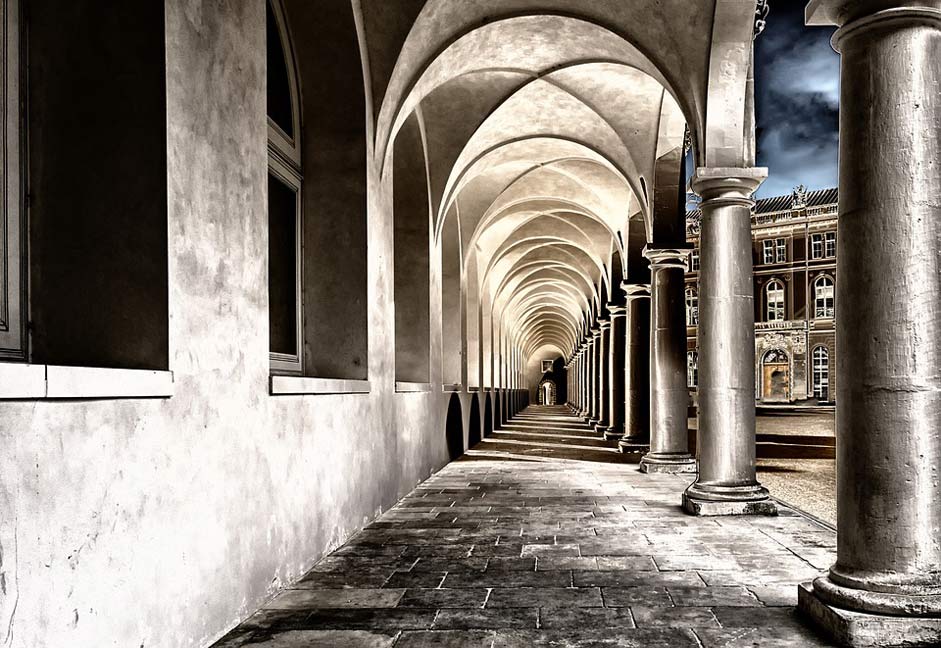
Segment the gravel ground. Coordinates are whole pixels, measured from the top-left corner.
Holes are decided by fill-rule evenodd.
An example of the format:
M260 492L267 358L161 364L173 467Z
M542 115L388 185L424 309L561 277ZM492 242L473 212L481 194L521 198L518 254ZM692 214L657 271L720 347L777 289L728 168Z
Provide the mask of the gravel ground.
M811 459L794 460L772 459L758 459L758 481L769 489L773 496L834 526L836 525L836 485L835 462L830 459Z
M832 525L836 526L836 486L835 461L831 459L758 459L758 480L770 490L772 495ZM757 432L767 434L783 434L833 436L835 432L833 412L783 410L779 412L763 412L757 418ZM695 418L690 418L689 423L691 430L697 427Z
M826 436L834 436L835 432L834 413L817 411L805 412L789 410L791 411L765 412L757 416L757 432L767 434L815 435ZM697 418L693 417L689 419L689 429L698 429Z

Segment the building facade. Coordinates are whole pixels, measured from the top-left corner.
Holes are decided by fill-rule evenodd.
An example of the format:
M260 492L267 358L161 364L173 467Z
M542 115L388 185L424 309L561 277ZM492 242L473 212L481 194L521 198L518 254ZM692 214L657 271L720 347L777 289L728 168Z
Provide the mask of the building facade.
M836 245L838 193L836 188L808 192L799 186L791 194L758 200L752 214L752 254L754 283L756 400L761 404L833 403L835 399L835 318ZM687 213L687 239L693 248L686 277L685 295L687 319L687 380L694 397L698 380L698 303L700 210Z

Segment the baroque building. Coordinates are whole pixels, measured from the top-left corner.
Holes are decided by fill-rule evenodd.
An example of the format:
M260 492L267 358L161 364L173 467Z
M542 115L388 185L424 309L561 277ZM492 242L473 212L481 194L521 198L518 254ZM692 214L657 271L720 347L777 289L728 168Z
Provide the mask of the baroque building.
M836 188L813 191L798 187L791 194L757 200L751 214L754 290L756 401L762 404L833 404L836 392L835 302L838 192ZM698 209L687 213L687 240L692 247L685 289L687 328L687 380L694 397L698 379L699 272L700 268L699 232L702 214Z

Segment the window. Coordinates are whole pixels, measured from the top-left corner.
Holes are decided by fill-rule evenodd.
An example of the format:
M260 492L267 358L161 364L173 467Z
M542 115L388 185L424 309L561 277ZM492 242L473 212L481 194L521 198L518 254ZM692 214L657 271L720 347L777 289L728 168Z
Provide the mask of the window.
M831 258L836 256L836 232L826 232L824 236L824 253L826 257Z
M823 258L823 234L817 233L811 235L811 259L818 259Z
M836 232L829 232L811 234L811 259L831 258L836 256Z
M301 284L302 262L302 192L296 81L282 13L269 2L267 6L267 47L268 173L268 211L269 257L268 278L269 300L269 347L271 370L280 373L302 373L302 303Z
M696 388L698 385L698 351L687 351L687 384L689 388Z
M691 252L690 259L689 267L690 271L695 272L699 271L700 267L700 252L698 248L693 248Z
M690 285L685 289L686 311L686 320L687 326L694 326L698 325L698 297L696 289Z
M829 400L829 353L827 347L823 346L816 346L812 353L812 380L813 394L816 399L821 401L825 401Z
M767 285L765 290L766 300L766 321L783 321L785 318L785 311L784 286L779 280L772 280Z
M768 239L763 241L763 264L783 263L787 261L787 239L781 238L777 239Z
M832 318L834 315L834 285L833 280L828 276L822 275L814 281L814 306L815 318Z
M169 369L167 102L165 14L161 3L103 3L90 0L32 0L0 3L6 21L4 111L3 173L6 199L4 219L12 228L0 224L0 238L8 244L15 233L22 248L4 250L0 312L13 315L1 325L5 358L27 360L34 364L115 369ZM11 19L24 4L29 7L21 58L11 49L20 38ZM19 185L32 198L26 211L19 196ZM21 326L28 308L29 323L28 341ZM27 110L21 120L16 102ZM29 61L28 75L20 61ZM28 287L21 279L28 272Z
M3 75L5 82L0 88L0 103L3 115L2 129L4 146L0 148L0 160L5 200L0 206L0 302L0 360L22 360L26 359L24 277L22 240L23 236L23 211L20 200L21 160L19 149L20 135L19 38L7 38L2 55ZM12 34L19 33L19 2L2 2L3 31Z

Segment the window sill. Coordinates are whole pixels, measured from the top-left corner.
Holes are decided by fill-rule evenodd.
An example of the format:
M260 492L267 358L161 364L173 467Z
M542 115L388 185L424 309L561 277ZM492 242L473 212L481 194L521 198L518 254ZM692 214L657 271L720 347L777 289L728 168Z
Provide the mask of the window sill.
M442 384L442 392L450 393L457 392L461 391L461 383L454 383L452 384Z
M174 395L174 379L172 371L81 367L9 363L0 363L0 399L107 399L130 398L168 398Z
M274 375L270 377L270 395L289 395L368 394L371 389L370 380L331 379L301 376Z
M395 381L395 392L400 393L414 393L431 392L433 387L430 383Z

